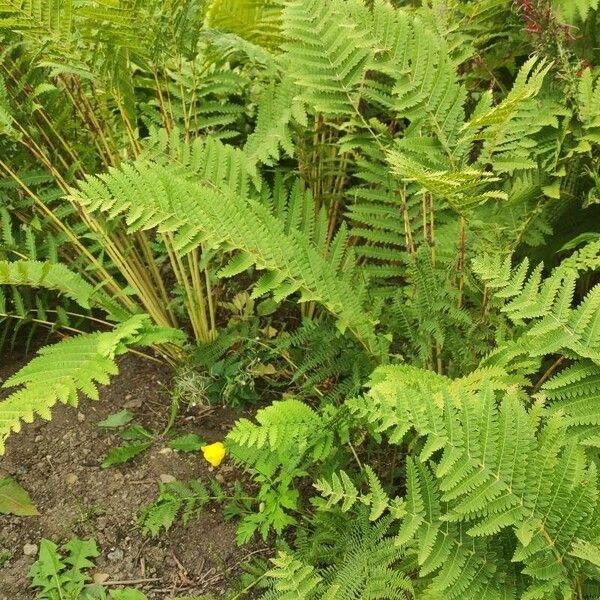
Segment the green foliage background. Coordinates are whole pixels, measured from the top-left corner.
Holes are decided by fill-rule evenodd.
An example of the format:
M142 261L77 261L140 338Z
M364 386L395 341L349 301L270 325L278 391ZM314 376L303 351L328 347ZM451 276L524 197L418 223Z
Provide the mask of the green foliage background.
M41 330L69 338L46 348L6 385L24 385L0 403L0 442L37 415L48 419L56 401L77 404L79 391L91 398L116 370L115 357L135 345L151 346L159 356L190 375L178 389L207 401L262 402L255 419L240 419L225 440L230 457L249 474L258 492L230 498L199 485L167 487L141 518L142 527L156 534L182 511L186 519L210 501L226 502L229 516L239 518L239 543L271 534L279 553L263 576L264 599L487 598L597 598L600 594L600 521L597 474L600 418L600 177L600 95L597 0L423 0L211 0L0 0L0 284L3 345L39 340Z

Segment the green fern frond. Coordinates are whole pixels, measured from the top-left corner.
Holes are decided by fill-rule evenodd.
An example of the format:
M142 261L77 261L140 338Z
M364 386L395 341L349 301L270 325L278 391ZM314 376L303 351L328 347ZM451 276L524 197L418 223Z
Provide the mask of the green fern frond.
M266 572L266 575L273 580L272 589L262 596L262 600L309 600L314 597L315 590L321 580L320 576L316 574L314 568L301 562L288 553L280 552L277 557L270 560L273 564L273 568Z
M0 0L0 29L24 30L32 34L39 34L52 37L66 44L70 43L74 8L72 0L28 0L24 2L16 0Z
M4 443L10 433L20 431L22 422L31 423L37 415L45 419L50 419L52 407L58 402L77 406L80 392L90 399L98 399L97 384L107 384L111 376L119 372L114 357L127 351L127 347L143 342L144 335L153 329L146 315L137 315L118 325L111 332L84 334L43 348L31 362L3 383L3 387L24 386L0 402L0 454L4 452Z
M594 505L598 494L594 465L586 458L584 450L568 432L569 421L557 413L545 417L539 430L534 414L537 409L526 411L513 387L497 394L489 380L478 386L466 379L450 380L434 373L398 365L375 370L369 392L365 397L348 401L349 409L362 421L393 444L399 444L414 432L420 438L418 460L407 460L405 512L396 542L415 556L420 566L420 584L449 598L469 597L485 588L499 592L506 584L507 573L493 571L495 539L512 544L522 573L530 577L529 590L544 588L548 594L573 585L567 573L576 573L577 565L564 563L575 538L594 543L599 514L586 508ZM510 542L509 530L515 533Z
M258 104L255 130L248 138L243 151L253 163L261 162L266 165L272 165L280 159L280 148L289 156L295 156L295 147L292 137L291 124L295 121L305 125L305 118L302 105L296 98L297 88L289 78L283 80L279 85L271 84L265 89Z
M367 31L361 29L355 19L351 18L352 5L342 0L335 0L325 3L315 0L291 0L286 3L283 18L283 36L287 41L282 45L286 55L286 70L289 76L299 87L299 96L316 111L331 115L355 113L367 70L373 58L373 53Z
M279 46L281 38L282 3L276 0L212 0L206 14L206 23L211 27L227 32L235 33L241 37L270 49L275 49Z
M576 308L572 306L579 271L596 270L600 267L600 242L593 242L566 260L542 281L542 264L530 273L527 259L513 269L508 259L503 261L498 257L480 257L473 262L474 271L483 279L496 296L504 302L501 310L516 324L528 322L527 331L521 339L533 357L557 352L589 358L600 365L600 286L594 286Z
M590 12L597 10L599 4L598 0L552 0L553 7L557 14L557 17L562 21L573 24L579 22L584 22L587 18Z
M331 262L322 256L302 233L295 231L285 232L284 225L260 202L232 193L230 178L225 177L222 171L205 175L199 183L191 182L182 177L177 169L141 161L80 182L80 189L71 191L71 200L93 212L100 211L113 217L124 213L130 232L157 227L160 233L172 235L174 248L181 256L197 247L238 252L258 269L268 272L258 283L255 295L271 292L288 295L298 291L301 295L301 301L317 301L338 318L340 330L349 329L373 351L379 343L374 333L374 320L363 308L364 286L345 275L339 275Z
M94 288L79 275L62 264L56 263L20 260L18 261L0 261L0 285L42 287L60 292L84 308L90 308L90 300L95 292Z
M327 506L331 507L340 503L342 512L346 512L353 508L357 502L370 507L369 520L374 521L380 518L390 505L391 500L384 490L379 479L371 467L365 465L365 472L370 492L360 494L347 473L342 470L339 474L334 473L330 480L323 478L317 481L314 486L327 501Z

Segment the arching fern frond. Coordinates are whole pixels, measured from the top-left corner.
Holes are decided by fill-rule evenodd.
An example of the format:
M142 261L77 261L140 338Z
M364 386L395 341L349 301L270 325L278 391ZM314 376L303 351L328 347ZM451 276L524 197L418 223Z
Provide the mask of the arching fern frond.
M5 441L10 433L20 431L23 422L31 423L36 416L50 420L52 407L58 402L77 406L80 392L87 398L98 400L97 384L107 384L111 376L118 372L115 357L126 352L129 346L149 344L162 341L173 341L179 337L152 326L146 315L136 315L108 332L85 334L43 348L31 362L3 383L3 387L24 386L0 402L0 454L4 453Z
M405 509L397 540L419 563L418 587L425 595L435 593L447 598L473 597L483 591L535 597L541 593L549 597L563 589L576 589L571 575L581 572L572 545L581 539L595 545L600 513L596 508L598 484L595 466L578 443L576 432L560 414L542 414L539 404L526 411L516 389L492 378L479 383L472 377L452 381L437 374L397 364L374 371L369 391L364 397L348 401L348 407L361 421L395 445L410 439L415 449L415 459L407 462ZM506 557L513 555L514 572L495 570L499 551Z
M255 295L273 292L279 300L299 291L301 301L316 301L336 316L340 329L349 329L366 345L376 352L379 343L374 331L374 319L364 310L365 286L344 274L339 274L332 261L324 258L304 235L297 231L285 232L285 226L261 202L232 193L229 180L215 179L214 174L202 178L200 182L190 182L181 176L178 169L141 161L96 177L90 177L71 193L71 200L84 206L91 211L100 211L112 216L124 214L130 232L157 227L159 232L173 235L173 248L181 255L197 247L239 252L236 268L228 273L243 271L251 265L266 272L257 283Z
M43 262L24 260L17 261L0 261L0 285L25 286L40 287L57 291L63 294L84 308L90 308L90 299L96 290L80 276L62 264L58 263Z

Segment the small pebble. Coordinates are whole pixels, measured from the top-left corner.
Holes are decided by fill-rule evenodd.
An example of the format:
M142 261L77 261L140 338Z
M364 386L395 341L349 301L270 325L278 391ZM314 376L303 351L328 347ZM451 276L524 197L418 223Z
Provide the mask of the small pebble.
M119 549L121 548L117 548L111 552L110 551L107 555L108 559L112 561L119 561L123 559L124 555L123 550Z
M169 474L161 474L160 477L161 482L164 483L169 483L175 481L176 479L175 477Z
M103 583L109 579L109 574L105 573L95 573L93 576L93 582L98 585Z
M82 412L78 412L77 415L77 420L80 422L84 422L85 420L85 416Z
M43 440L43 436L41 435L37 435L34 440L35 443L38 443L42 441Z
M74 473L70 473L66 476L65 480L68 485L74 485L78 480L78 476Z
M38 546L35 544L30 544L28 543L23 546L23 554L27 556L34 556L36 555L38 550Z

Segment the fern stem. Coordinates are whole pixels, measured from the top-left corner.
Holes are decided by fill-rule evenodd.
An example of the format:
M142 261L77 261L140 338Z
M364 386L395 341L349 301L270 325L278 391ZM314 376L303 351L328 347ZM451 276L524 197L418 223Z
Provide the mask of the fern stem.
M135 134L134 130L124 107L118 94L115 94L114 98L122 118L132 150L134 156L138 156L141 152L141 148Z
M83 109L84 104L75 98L66 79L61 77L62 86L68 98L76 112L79 114L83 121L88 127L92 133L98 135L92 135L96 149L104 164L111 164L111 153L108 147L102 131L99 125L92 120L95 118L93 111L89 112ZM104 144L104 150L100 145L98 139Z
M465 232L466 224L464 216L461 215L459 225L459 234L458 257L458 288L459 292L458 301L458 307L461 308L463 302L464 280L465 254Z
M63 233L78 252L82 254L89 262L102 276L101 282L107 285L112 293L120 296L121 289L114 279L102 265L89 251L80 241L73 231L61 220L60 220L41 198L35 194L5 162L0 159L0 165L5 171L30 197L34 203L45 215L53 224L56 230ZM126 306L131 309L135 305L128 299Z
M401 198L401 209L403 220L405 239L406 250L409 254L414 256L416 251L413 240L412 229L408 212L408 204L406 198L406 188L401 188L399 193Z
M178 327L177 319L172 309L169 297L165 287L164 282L152 253L147 236L142 232L138 232L137 238L145 258L145 265L150 269L155 285L158 289L159 293L159 300L166 311L170 322L171 326Z
M564 356L560 356L559 358L554 361L550 367L546 370L542 376L535 385L531 393L533 395L537 393L541 387L552 375L559 366L564 362L565 358Z
M164 126L169 134L172 130L173 126L172 119L168 118L163 95L161 87L156 70L157 69L153 69L152 72L156 87L158 98L160 111L163 118L163 122Z

